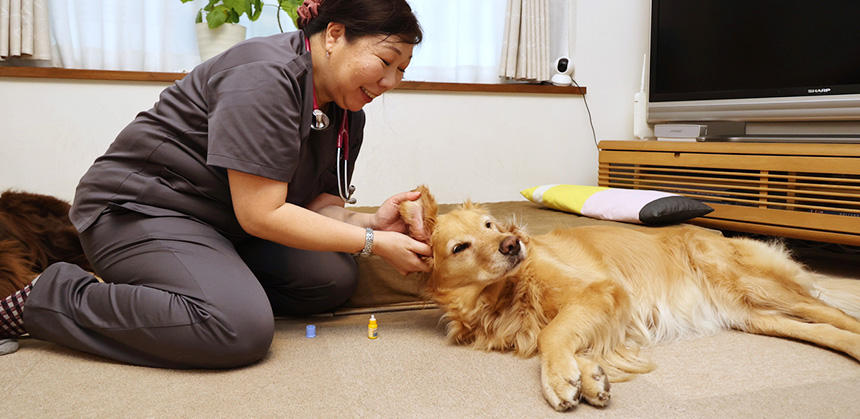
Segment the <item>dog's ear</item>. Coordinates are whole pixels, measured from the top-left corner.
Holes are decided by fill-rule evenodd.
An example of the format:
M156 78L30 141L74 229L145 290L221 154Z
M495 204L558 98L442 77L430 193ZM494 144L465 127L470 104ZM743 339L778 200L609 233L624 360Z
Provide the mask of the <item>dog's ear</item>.
M419 191L421 194L420 198L414 201L403 201L400 205L399 209L402 219L407 223L409 235L417 240L429 243L433 231L435 227L438 208L434 198L425 185L420 185L413 191Z

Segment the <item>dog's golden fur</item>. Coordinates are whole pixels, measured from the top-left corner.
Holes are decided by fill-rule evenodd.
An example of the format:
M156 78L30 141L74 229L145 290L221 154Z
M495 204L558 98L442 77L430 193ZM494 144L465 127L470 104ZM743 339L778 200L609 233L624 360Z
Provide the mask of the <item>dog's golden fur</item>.
M87 270L92 270L80 245L77 232L68 217L70 207L68 203L52 196L14 191L4 191L0 197L0 300L22 288L50 264L61 261L77 264Z
M444 310L450 340L485 350L511 351L522 356L541 355L541 378L544 396L556 410L570 409L582 398L594 406L605 406L609 400L609 382L627 379L633 374L648 372L655 367L639 351L644 345L726 329L804 340L860 358L860 281L825 277L810 271L791 259L781 245L742 238L726 238L716 232L688 225L642 231L614 226L587 226L556 230L546 235L530 236L516 224L500 224L479 206L468 202L458 209L438 217L435 201L424 186L421 199L401 205L403 217L422 217L433 252L432 267L425 289Z

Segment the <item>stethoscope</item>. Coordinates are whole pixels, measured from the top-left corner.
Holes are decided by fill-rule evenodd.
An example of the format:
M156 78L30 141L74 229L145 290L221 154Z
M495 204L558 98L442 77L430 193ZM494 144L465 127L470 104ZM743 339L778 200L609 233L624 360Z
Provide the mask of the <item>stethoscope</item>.
M337 156L336 167L338 187L338 193L341 199L348 204L354 204L358 201L353 196L355 189L354 185L349 184L348 173L348 159L349 155L348 150L349 145L348 122L348 111L344 108L343 116L337 139ZM328 116L319 109L314 87L313 92L313 111L311 125L312 130L320 131L328 128L330 121ZM310 43L308 38L305 38L306 51L310 52Z

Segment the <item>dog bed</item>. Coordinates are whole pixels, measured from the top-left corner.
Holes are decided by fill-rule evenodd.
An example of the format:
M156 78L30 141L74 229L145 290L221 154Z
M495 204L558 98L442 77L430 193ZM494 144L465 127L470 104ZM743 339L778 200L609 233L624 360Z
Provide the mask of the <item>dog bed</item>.
M369 308L377 308L381 310L389 310L415 308L432 304L421 295L421 274L401 275L378 256L357 258L359 271L358 287L353 296L337 311L348 312ZM529 234L543 234L560 227L571 227L587 225L614 225L637 229L659 228L612 221L600 220L542 207L529 201L481 203L494 216L500 220L506 220L514 217L519 223L525 225ZM439 205L439 215L458 207L456 204ZM372 213L376 211L376 207L353 207L355 211Z

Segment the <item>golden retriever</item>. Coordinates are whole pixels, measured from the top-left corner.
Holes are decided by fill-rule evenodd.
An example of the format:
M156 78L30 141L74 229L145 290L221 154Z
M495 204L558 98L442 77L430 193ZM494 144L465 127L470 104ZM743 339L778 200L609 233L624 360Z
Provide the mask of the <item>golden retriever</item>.
M640 346L725 329L803 340L840 351L860 361L860 281L832 278L809 271L791 259L781 246L744 238L726 238L717 232L689 225L660 228L645 232L623 227L589 226L559 229L548 234L531 236L514 223L501 224L479 206L468 203L449 213L437 216L436 202L424 186L420 200L401 204L403 219L423 219L424 238L432 246L432 268L426 287L430 297L443 308L450 340L485 350L510 351L525 357L540 353L543 396L559 412L573 407L582 399L594 406L605 406L610 400L610 381L620 381L653 369L654 365L640 354Z

